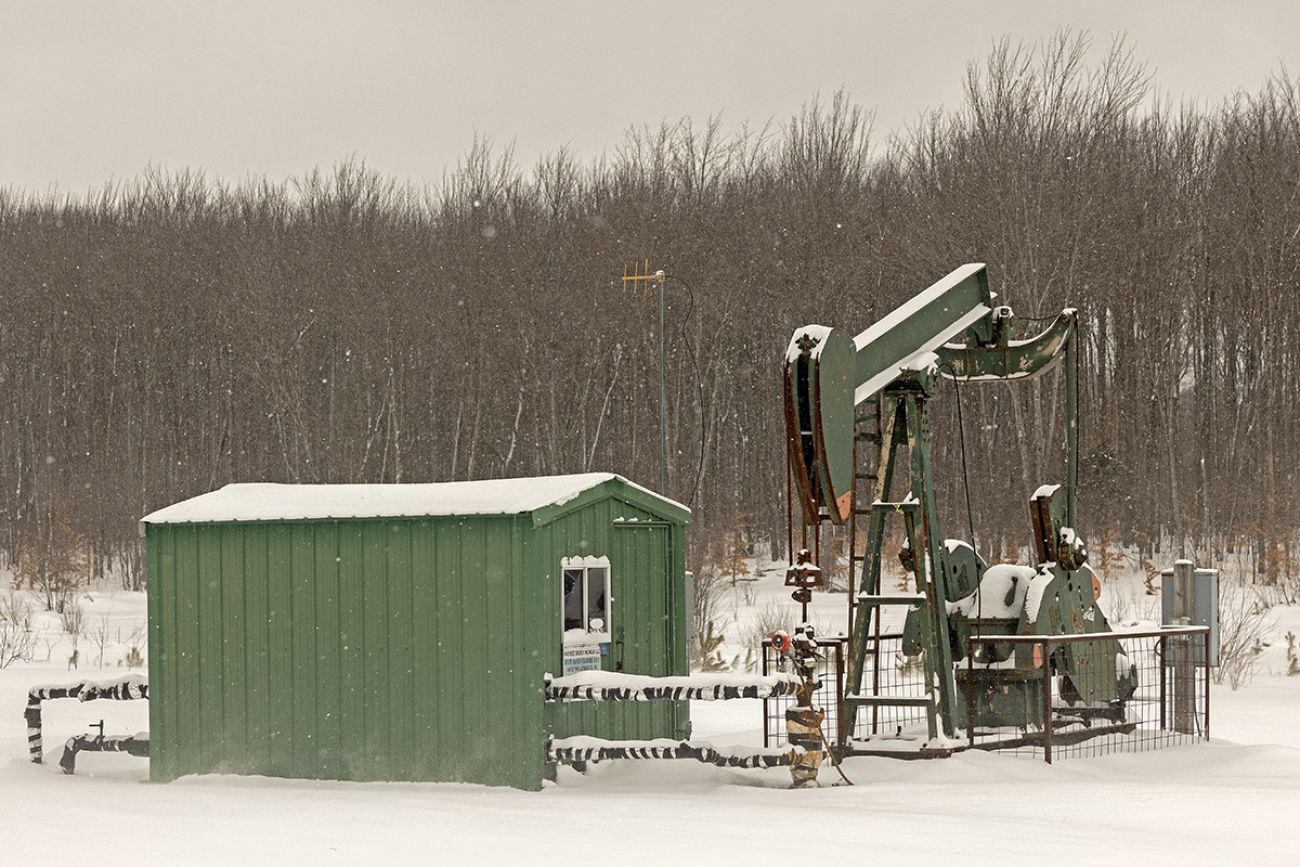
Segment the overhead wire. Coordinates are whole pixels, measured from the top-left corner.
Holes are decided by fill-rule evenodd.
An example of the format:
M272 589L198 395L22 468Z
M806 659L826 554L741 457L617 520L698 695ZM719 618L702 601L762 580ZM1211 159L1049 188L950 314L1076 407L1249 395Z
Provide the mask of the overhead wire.
M959 380L955 368L951 362L943 362L937 369L941 370L946 366L951 374L956 401L959 443L963 480L964 496L968 522L969 544L978 557L973 518L973 510L970 489L966 446L964 438L964 425ZM982 614L982 581L977 583L975 590L975 610ZM972 649L968 646L967 653L973 653Z
M948 368L954 388L956 401L959 441L959 446L962 468L964 494L968 523L969 538L972 549L976 549L976 542L973 519L973 510L970 492L966 445L964 438L964 424L959 381L955 368L951 362L943 362L937 369Z

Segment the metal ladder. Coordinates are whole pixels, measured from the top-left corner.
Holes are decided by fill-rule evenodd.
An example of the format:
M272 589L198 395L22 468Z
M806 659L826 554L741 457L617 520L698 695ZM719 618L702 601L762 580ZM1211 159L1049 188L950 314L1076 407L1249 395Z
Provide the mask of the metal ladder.
M897 449L906 445L905 421L897 409L890 412L886 423L881 397L875 402L875 412L855 419L855 467L863 466L857 450L859 443L873 443L877 455L874 472L856 472L851 532L850 581L855 568L859 568L857 591L850 596L850 662L841 725L845 742L852 735L860 708L872 709L872 734L878 733L880 708L916 707L925 709L929 735L933 740L939 732L932 654L925 654L925 695L901 696L880 695L880 642L883 608L898 606L911 607L934 605L933 588L916 566L926 557L917 529L917 519L922 505L913 499L889 500ZM901 515L911 560L910 569L920 593L882 593L881 551L887 518L892 514ZM859 521L867 519L866 550L859 554L855 551ZM861 508L857 482L872 482L869 508ZM874 657L869 693L865 691L865 661L869 646ZM922 617L925 631L930 632L930 617ZM927 633L923 646L932 645Z

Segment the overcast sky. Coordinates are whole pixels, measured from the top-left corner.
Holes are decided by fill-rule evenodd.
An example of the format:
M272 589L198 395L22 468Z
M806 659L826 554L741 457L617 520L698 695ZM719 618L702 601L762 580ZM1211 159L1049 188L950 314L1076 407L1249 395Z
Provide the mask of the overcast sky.
M585 159L613 149L629 125L721 114L728 126L782 122L812 96L845 87L856 101L875 111L878 137L914 122L922 110L960 102L963 69L1001 36L1035 42L1062 26L1089 31L1099 50L1124 32L1164 93L1212 101L1241 88L1253 90L1284 65L1300 74L1300 2L1049 2L847 3L741 2L380 2L321 0L311 4L259 2L148 3L0 0L0 186L79 192L110 178L136 177L148 164L174 169L191 166L230 180L261 173L280 179L357 154L378 170L418 183L438 180L468 148L476 131L501 146L513 142L523 164L564 145Z

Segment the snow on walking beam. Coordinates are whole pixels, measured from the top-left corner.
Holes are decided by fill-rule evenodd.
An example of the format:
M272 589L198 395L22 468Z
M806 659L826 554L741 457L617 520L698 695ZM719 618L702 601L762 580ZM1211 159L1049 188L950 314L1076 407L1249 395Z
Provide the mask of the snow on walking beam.
M601 671L587 671L557 678L545 674L545 698L549 701L581 699L607 701L698 700L725 700L749 698L765 699L794 694L801 681L794 673L768 675L706 674L658 677Z
M724 768L767 768L792 765L805 750L797 746L785 749L736 747L717 747L707 742L674 741L669 739L616 741L586 736L576 736L562 739L550 739L547 744L547 760L551 763L568 763L613 760L672 760L691 759Z
M145 675L131 674L126 676L109 680L83 680L70 684L33 686L29 690L24 716L27 724L30 762L40 764L43 760L42 723L41 701L64 698L74 698L82 702L99 699L122 700L148 699L148 683Z

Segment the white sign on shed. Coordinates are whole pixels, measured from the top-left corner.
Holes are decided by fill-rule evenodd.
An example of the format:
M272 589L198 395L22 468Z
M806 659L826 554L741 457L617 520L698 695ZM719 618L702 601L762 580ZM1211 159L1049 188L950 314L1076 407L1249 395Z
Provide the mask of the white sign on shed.
M600 670L601 652L598 644L576 644L563 647L563 675L568 675L584 671Z

